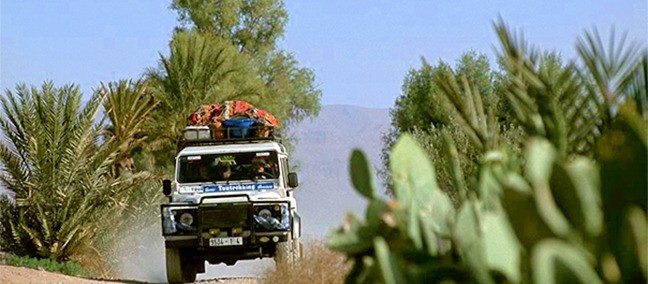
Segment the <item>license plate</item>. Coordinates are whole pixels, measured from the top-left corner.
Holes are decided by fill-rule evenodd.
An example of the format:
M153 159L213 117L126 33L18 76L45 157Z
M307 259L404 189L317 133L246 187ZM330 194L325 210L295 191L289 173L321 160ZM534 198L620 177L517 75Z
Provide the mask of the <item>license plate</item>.
M209 245L212 246L238 246L243 245L243 238L241 237L221 237L219 238L210 238L209 241Z

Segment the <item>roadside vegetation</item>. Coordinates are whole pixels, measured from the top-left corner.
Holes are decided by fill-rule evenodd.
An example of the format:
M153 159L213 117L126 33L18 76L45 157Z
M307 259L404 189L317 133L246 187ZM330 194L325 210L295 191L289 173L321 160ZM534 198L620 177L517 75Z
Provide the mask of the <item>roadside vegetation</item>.
M263 283L271 284L290 283L300 284L301 283L307 284L318 283L343 283L346 275L349 271L351 267L350 263L346 261L344 255L340 253L332 251L327 247L325 242L320 240L306 242L304 245L303 257L292 267L285 263L280 264L275 267L268 268L261 277Z
M87 277L93 277L96 275L85 269L78 263L74 261L63 262L63 263L54 261L49 259L39 259L7 254L2 254L0 257L0 264L1 264L31 268L51 272L61 273L65 275Z
M491 71L485 57L472 52L465 53L454 68L443 61L434 66L426 62L406 75L401 96L392 110L393 131L385 136L386 146L383 157L388 170L381 172L393 198L385 200L376 195L374 178L364 153L356 150L349 161L355 190L369 201L364 218L351 215L327 241L331 249L344 253L354 266L345 279L350 283L454 283L645 283L648 272L647 250L648 230L646 214L647 192L648 106L647 102L648 52L645 45L625 41L612 35L607 44L596 31L584 33L576 45L578 57L567 61L529 45L519 33L509 29L501 20L493 26L500 40L498 55L499 71Z

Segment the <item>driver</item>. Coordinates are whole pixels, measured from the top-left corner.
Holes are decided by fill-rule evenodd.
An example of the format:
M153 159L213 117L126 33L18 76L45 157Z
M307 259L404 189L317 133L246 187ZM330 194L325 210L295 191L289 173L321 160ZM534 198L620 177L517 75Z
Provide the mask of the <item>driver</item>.
M207 181L211 179L210 167L208 164L202 163L201 163L198 168L198 172L200 180L201 181Z

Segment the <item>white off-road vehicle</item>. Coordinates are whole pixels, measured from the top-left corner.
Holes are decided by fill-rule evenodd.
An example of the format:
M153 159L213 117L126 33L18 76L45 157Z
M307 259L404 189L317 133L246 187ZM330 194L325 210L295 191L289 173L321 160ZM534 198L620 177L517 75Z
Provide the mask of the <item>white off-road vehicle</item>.
M161 205L162 227L165 240L167 279L170 283L194 282L197 274L205 272L205 260L211 264L225 263L232 266L239 260L274 257L276 262L291 264L302 255L299 239L301 234L300 218L297 212L297 206L292 190L298 186L297 174L290 172L286 148L276 139L269 137L254 137L242 138L230 135L231 129L226 129L226 134L216 140L211 128L202 126L186 127L179 145L179 151L176 157L174 180L163 180L163 192L169 199L169 203Z

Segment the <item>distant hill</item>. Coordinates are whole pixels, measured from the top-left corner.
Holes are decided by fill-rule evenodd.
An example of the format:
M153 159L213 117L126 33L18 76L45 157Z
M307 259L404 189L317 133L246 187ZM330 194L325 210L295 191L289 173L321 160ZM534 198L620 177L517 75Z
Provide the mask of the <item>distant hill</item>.
M336 228L341 224L346 212L351 211L363 216L366 203L354 190L350 181L348 164L351 153L354 148L362 149L375 167L381 166L379 155L382 148L382 134L387 131L390 123L388 109L376 109L342 105L323 106L318 117L304 122L291 128L293 134L298 140L293 158L298 164L298 170L300 185L295 192L303 225L303 235L320 238L327 235L331 228ZM378 191L384 192L379 181L377 180Z

